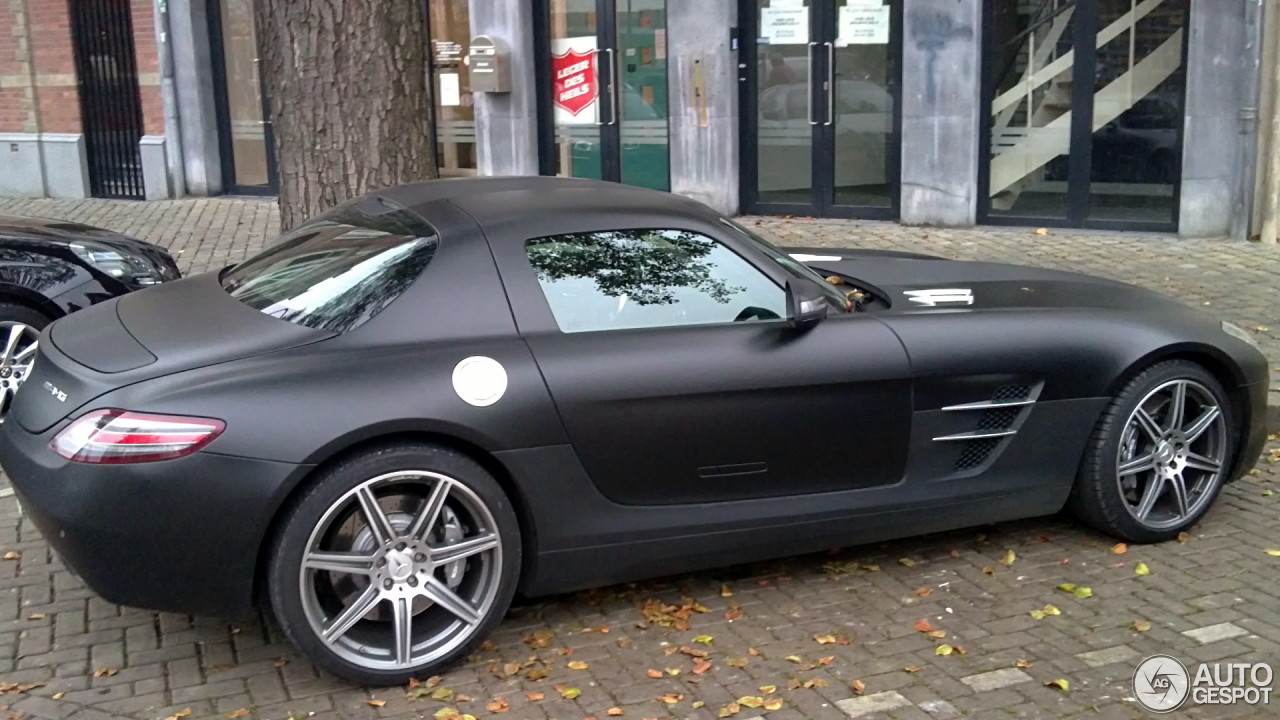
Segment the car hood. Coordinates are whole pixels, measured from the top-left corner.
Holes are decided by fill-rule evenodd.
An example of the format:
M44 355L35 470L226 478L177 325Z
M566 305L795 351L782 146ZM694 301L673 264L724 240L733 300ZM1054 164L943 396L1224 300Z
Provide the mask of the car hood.
M42 335L34 372L15 398L10 416L30 432L42 432L104 393L161 376L304 345L334 337L331 332L312 329L268 316L239 302L224 291L214 271L121 296L70 315L51 324Z
M867 251L824 248L786 248L787 252L824 276L837 275L845 277L888 300L890 313L954 310L1033 309L1040 308L1109 309L1173 312L1212 321L1212 316L1164 294L1121 282L1077 273L1002 263L951 260L927 255L873 250Z
M0 216L0 238L5 238L38 242L67 246L76 241L91 240L114 249L130 253L144 253L164 250L154 244L104 229L77 223L52 219Z

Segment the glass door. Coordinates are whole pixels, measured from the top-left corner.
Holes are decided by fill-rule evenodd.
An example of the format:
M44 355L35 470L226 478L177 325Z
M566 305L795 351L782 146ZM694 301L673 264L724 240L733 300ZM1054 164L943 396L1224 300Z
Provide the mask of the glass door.
M252 0L220 0L217 5L214 46L220 57L214 58L218 81L218 111L222 149L224 186L227 192L239 194L272 194L276 188L276 174L272 128L267 112L267 101L259 72L259 60Z
M543 116L551 118L550 157L544 159L544 171L555 175L601 179L663 190L669 189L669 165L666 18L666 0L547 0L547 56L544 74L551 79L544 90Z
M464 66L464 54L470 38L469 5L468 0L448 0L427 4L433 108L433 118L436 140L437 165L441 178L476 175L476 142L474 109L469 74Z
M743 205L750 212L850 217L890 218L897 215L901 3L897 0L745 0L740 16L744 19L741 69Z
M1187 0L989 0L987 18L985 173L986 202L979 212L982 222L1124 229L1175 230L1181 167Z

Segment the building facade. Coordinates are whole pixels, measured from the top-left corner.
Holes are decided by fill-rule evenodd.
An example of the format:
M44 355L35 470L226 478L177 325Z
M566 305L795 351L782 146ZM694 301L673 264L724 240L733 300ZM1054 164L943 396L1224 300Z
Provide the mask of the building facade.
M598 178L684 193L726 212L869 218L945 226L999 224L1177 232L1185 236L1248 236L1254 212L1264 0L426 0L435 132L442 175L551 174ZM251 0L76 0L71 3L12 0L15 38L26 34L25 65L0 65L0 133L28 150L0 154L6 163L44 153L43 185L0 184L4 194L99 195L113 172L99 150L135 132L143 196L273 192L275 177L268 98L259 79ZM95 121L112 87L94 48L123 48L122 41L75 34L75 18L89 11L130 15L132 25L96 23L132 37L139 111L136 127ZM473 91L469 52L476 36L490 37L508 57L509 90Z

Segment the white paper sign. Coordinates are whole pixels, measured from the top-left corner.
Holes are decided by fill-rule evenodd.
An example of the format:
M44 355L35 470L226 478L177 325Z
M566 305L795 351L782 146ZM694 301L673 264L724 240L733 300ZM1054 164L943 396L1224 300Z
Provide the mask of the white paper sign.
M842 46L854 44L888 44L890 38L891 16L889 7L855 7L845 6L840 9L837 45Z
M772 8L761 9L760 14L761 27L759 36L771 44L783 45L792 44L806 44L809 40L809 10L805 7L794 8L790 7Z
M440 83L439 94L441 106L457 106L461 105L460 81L458 73L442 73L439 75Z

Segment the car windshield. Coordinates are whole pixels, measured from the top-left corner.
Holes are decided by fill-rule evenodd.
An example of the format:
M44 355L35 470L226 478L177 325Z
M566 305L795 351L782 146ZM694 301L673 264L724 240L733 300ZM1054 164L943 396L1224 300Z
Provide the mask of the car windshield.
M273 246L223 274L221 284L232 297L268 315L303 326L338 333L350 331L371 319L398 298L418 277L435 254L439 240L435 229L405 209L370 215L353 206L340 206L282 236Z
M847 311L850 307L848 298L831 284L826 281L824 277L803 263L786 254L752 231L730 219L722 218L722 222L746 239L754 247L774 261L793 276L817 283L832 306L841 311Z

